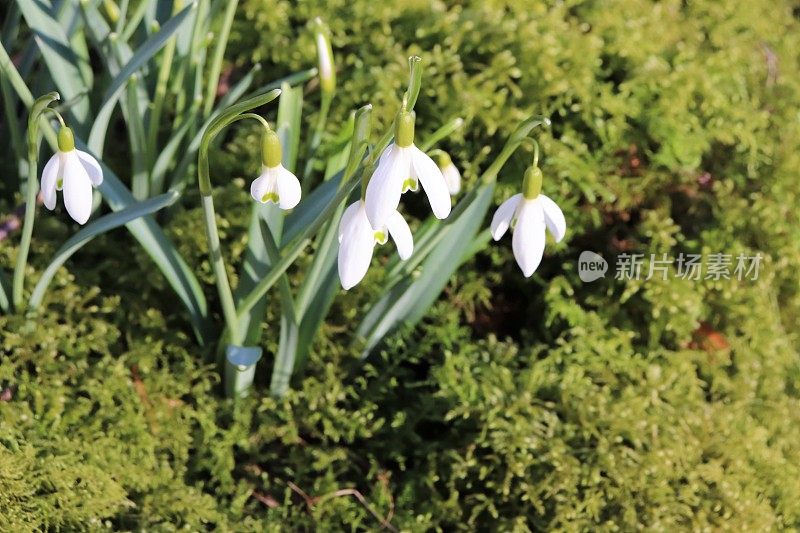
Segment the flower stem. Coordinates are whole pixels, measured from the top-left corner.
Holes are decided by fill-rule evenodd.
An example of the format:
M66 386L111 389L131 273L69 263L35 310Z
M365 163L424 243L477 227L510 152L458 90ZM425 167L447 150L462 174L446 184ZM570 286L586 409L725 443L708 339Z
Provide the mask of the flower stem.
M36 198L38 190L38 181L37 177L38 171L37 161L38 157L38 125L40 117L49 104L61 98L57 92L51 92L37 99L32 106L28 121L28 176L26 188L25 212L21 240L13 277L12 292L12 302L16 310L22 309L25 273L33 230L36 206Z
M236 311L221 249L217 224L216 223L213 199L212 195L202 195L202 205L207 239L209 246L209 254L220 299L224 318L232 344L239 344L243 340L240 336Z
M28 179L26 188L25 212L21 240L14 273L13 282L12 296L14 307L18 310L22 308L22 302L25 272L34 223L36 204L36 195L38 191L37 183L37 165L35 151L31 157L31 151L29 148L28 165Z

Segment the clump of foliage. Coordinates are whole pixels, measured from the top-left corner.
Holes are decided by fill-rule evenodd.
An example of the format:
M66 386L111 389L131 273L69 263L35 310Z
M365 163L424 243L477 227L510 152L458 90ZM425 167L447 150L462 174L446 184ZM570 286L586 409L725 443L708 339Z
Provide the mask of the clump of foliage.
M800 74L797 70L798 21L790 3L758 1L742 3L621 1L600 3L469 2L462 6L412 1L390 6L368 1L291 3L245 0L233 31L235 65L261 61L270 77L314 64L305 22L318 14L330 23L342 81L333 112L342 115L368 99L387 122L406 76L404 57L419 52L427 58L425 85L418 104L421 133L459 115L469 122L446 146L472 183L490 146L496 150L520 116L545 110L555 123L543 142L546 192L563 206L570 226L566 241L550 250L533 281L522 281L506 244L491 247L464 265L418 329L397 333L366 365L358 361L349 326L381 287L381 272L371 271L360 290L340 296L294 390L281 400L259 395L235 403L220 399L217 371L205 365L177 305L162 303L169 289L128 235L98 239L58 273L47 309L36 317L0 317L0 530L79 528L378 529L382 519L403 530L672 529L793 529L800 525L800 344L793 326L800 317L798 199ZM577 278L576 259L587 248L611 260L621 252L763 254L758 280L604 279L585 285ZM210 280L197 209L175 215L168 230L205 282ZM238 258L244 247L237 209L246 199L234 184L222 192L226 247ZM214 164L233 177L253 174L238 155L252 139L242 134ZM49 221L35 237L39 251L58 246L64 228ZM277 303L265 320L265 352L275 349ZM522 161L504 170L503 199L517 187ZM14 250L3 247L0 257L11 264Z

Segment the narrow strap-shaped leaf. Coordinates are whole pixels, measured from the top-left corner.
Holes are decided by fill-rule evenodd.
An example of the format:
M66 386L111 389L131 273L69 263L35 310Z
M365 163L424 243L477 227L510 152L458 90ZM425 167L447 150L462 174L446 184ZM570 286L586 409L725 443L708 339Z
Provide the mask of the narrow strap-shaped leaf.
M271 204L261 204L254 201L251 210L250 223L248 231L248 244L239 276L239 282L234 292L234 301L238 302L255 287L269 269L270 262L264 245L265 233L271 230L263 222L259 210L278 209ZM239 329L244 332L244 345L255 345L259 344L261 333L261 324L264 318L266 306L266 299L262 299L249 312L239 316Z
M494 183L481 185L474 199L454 220L442 228L442 237L423 263L419 276L415 278L407 276L384 295L372 308L364 318L357 331L357 335L365 339L365 347L361 357L366 357L381 341L386 335L401 325L413 326L422 318L427 310L438 297L452 275L461 263L465 250L469 249L491 203Z
M88 145L96 154L102 154L106 132L115 106L128 79L163 47L171 35L179 29L195 7L193 3L166 22L159 32L152 36L141 46L137 49L133 56L112 81L105 95L103 104L96 116L88 140Z
M3 109L6 119L10 143L18 163L16 166L19 170L19 189L22 190L22 178L27 174L26 147L20 125L16 107L17 101L12 91L10 84L5 76L0 76L0 95L3 101Z
M230 106L241 98L249 99L255 96L281 87L284 82L293 85L303 83L311 77L312 69L287 76L263 86L260 92L250 92L243 97L242 93L247 90L254 77L259 71L261 67L257 66L235 86L233 90L223 97L211 115L193 137L185 153L172 174L170 189L175 189L181 191L185 188L188 182L188 169L195 157L200 146L202 134L219 115L222 110Z
M274 396L280 397L285 394L293 373L299 334L299 328L294 299L288 279L284 274L278 280L281 302L281 316L279 342L271 376L270 393ZM300 129L303 97L301 88L292 88L287 84L283 84L277 120L277 132L281 140L283 152L282 159L284 165L290 172L295 172L300 139ZM264 244L267 252L270 266L279 261L279 245L283 231L284 213L279 210L273 210L278 215L271 220L265 232Z
M63 27L46 9L47 5L43 2L38 0L18 0L17 4L28 25L34 33L34 38L50 73L51 79L56 83L64 101L74 101L68 112L72 126L79 133L85 133L89 118L90 109L87 94L90 88L88 81L79 67L80 60L70 46L70 42Z
M311 237L316 234L325 223L331 219L338 206L354 189L360 181L360 176L356 175L338 189L332 200L320 210L311 222L297 229L297 239L289 239L285 234L284 239L285 244L281 250L281 259L272 267L270 271L238 305L238 312L240 316L249 311L272 286L286 270L309 243ZM333 181L324 182L323 187Z
M150 194L150 188L148 170L147 151L143 118L145 110L139 107L139 101L137 90L139 84L138 77L135 73L130 77L126 93L127 97L125 101L124 109L127 115L126 119L128 135L131 148L131 183L133 196L138 200L146 199Z
M62 2L61 12L59 16L59 24L66 30L66 34L69 39L71 49L78 59L77 65L83 76L84 82L87 87L92 87L94 83L94 74L92 70L88 46L85 33L83 30L83 22L80 13L80 9L77 3L69 2Z
M117 228L143 216L151 214L175 202L179 196L175 191L148 200L131 205L126 208L116 212L108 214L92 222L83 228L64 243L55 254L52 260L41 276L34 289L29 302L29 307L34 309L40 306L49 285L57 271L69 258L83 246L95 237L111 230Z
M127 227L160 269L175 292L187 308L194 330L201 344L208 344L214 337L211 325L207 315L207 307L205 297L197 280L192 271L152 218L144 217L128 223ZM132 195L115 174L101 162L104 172L104 181L100 188L105 199L112 209L121 210L135 202ZM2 46L0 46L0 68L9 78L13 87L24 104L29 108L35 103L33 96L25 84ZM57 144L55 130L45 121L42 125L42 130L52 150L56 150ZM85 145L81 144L80 148L85 149Z
M278 281L281 295L281 320L279 342L279 347L275 357L269 392L274 396L279 397L283 396L288 388L294 369L297 351L299 332L296 310L288 278L283 274ZM275 265L280 260L279 251L269 228L264 228L264 242L270 263Z
M239 0L227 0L226 7L220 31L215 37L215 46L211 60L210 72L208 75L204 108L204 116L208 116L212 110L218 85L220 75L225 51Z
M343 174L339 172L330 179L317 186L313 191L304 198L286 219L284 234L284 242L289 242L293 240L303 233L304 229L314 222L318 215L326 206L330 205L337 193Z

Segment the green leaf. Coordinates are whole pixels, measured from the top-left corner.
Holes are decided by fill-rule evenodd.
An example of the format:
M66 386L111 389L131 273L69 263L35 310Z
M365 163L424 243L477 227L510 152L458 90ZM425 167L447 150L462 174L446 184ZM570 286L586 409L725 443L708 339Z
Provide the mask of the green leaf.
M29 301L29 307L34 309L40 306L49 285L57 271L74 253L95 237L111 230L117 228L143 216L151 214L175 202L180 195L176 192L170 192L143 202L137 203L119 211L104 216L90 223L65 242L55 254L53 259L43 273L36 285Z
M288 83L284 82L281 86L281 96L276 125L276 131L280 138L283 149L283 157L282 162L283 166L292 172L296 171L297 156L299 149L301 129L300 125L303 101L303 91L301 86L293 87Z
M204 106L204 116L208 116L211 112L213 107L226 47L236 11L238 0L227 0L226 7L222 25L219 31L215 36L215 46L212 57L211 62L210 72L207 79L207 86Z
M106 132L115 106L126 84L127 80L158 52L166 43L170 36L178 30L187 19L191 11L195 9L196 4L193 3L166 22L159 32L152 36L136 50L134 54L112 81L104 96L104 103L95 117L88 140L88 145L94 153L102 154Z
M139 107L139 100L137 92L138 84L138 76L135 74L130 77L126 93L127 95L125 105L127 129L131 150L131 182L133 196L138 200L146 199L149 195L150 187L147 169L147 152L144 126L142 118L145 110Z
M278 282L280 291L282 309L278 350L276 354L270 384L270 393L274 396L281 397L286 393L294 368L298 344L299 328L295 305L287 276L281 276ZM282 159L284 165L290 172L296 172L297 155L299 150L303 96L301 87L293 88L287 84L283 84L277 120L277 132L281 140L283 150ZM284 213L276 208L277 216L268 221L269 226L265 232L266 237L262 242L266 247L270 265L279 261L279 252L278 248L283 230Z
M286 270L309 243L311 237L319 231L324 224L332 218L338 206L354 189L359 182L359 177L354 177L344 184L335 194L332 200L319 211L310 223L297 227L296 232L296 238L289 239L286 233L284 237L285 246L281 249L281 259L271 268L269 272L238 305L238 312L240 316L249 311L272 286ZM329 184L334 183L334 179L324 183L320 188L324 187Z
M317 187L301 201L298 205L286 218L283 242L290 242L296 238L311 224L317 219L319 213L331 204L338 191L342 178L342 173L340 172Z
M40 51L50 73L50 77L57 86L64 100L74 102L67 113L74 131L84 134L88 125L90 110L87 94L90 88L89 80L85 79L83 73L79 67L80 60L72 48L63 26L46 9L47 5L41 1L33 0L18 0L18 5L27 23L34 35L34 39Z
M127 227L160 269L176 294L186 307L196 334L202 345L209 343L213 340L212 327L208 316L206 300L200 285L192 270L175 248L152 217L147 216L128 222ZM114 210L121 210L137 203L131 193L107 165L100 161L103 168L104 179L99 189L106 203Z
M188 168L194 159L201 143L203 131L218 117L220 112L242 97L242 93L248 89L258 71L262 68L257 64L230 92L223 97L211 115L193 138L173 173L170 188L182 191L187 185ZM252 91L243 97L250 98L258 94L279 88L285 82L291 85L303 83L313 75L314 69L293 74L267 84L257 91Z
M460 265L466 251L471 249L471 245L491 203L494 184L490 183L481 186L471 200L463 199L469 203L453 219L449 218L441 229L437 244L423 262L418 277L406 276L378 300L364 318L357 331L357 335L365 340L365 347L362 356L366 357L382 340L386 335L402 325L413 326L422 318L429 307L434 303L454 272Z
M338 239L338 224L347 202L341 202L331 219L318 237L311 266L305 274L297 300L297 310L300 327L296 351L296 364L303 365L314 338L329 310L339 286L337 271ZM349 135L350 140L341 147L339 153L329 157L326 172L328 176L343 172L346 177L355 173L365 154L371 128L371 104L362 107L353 114L353 119L341 129Z
M145 217L129 222L127 227L152 258L187 309L197 337L201 344L206 344L212 341L214 337L207 315L207 307L205 297L195 276L192 271L152 218ZM120 210L134 203L131 193L111 170L100 161L104 171L104 181L100 188L106 201L113 209ZM0 68L9 78L13 87L24 104L29 108L35 103L33 96L25 84L2 46L0 46ZM56 150L57 144L55 132L49 123L42 122L42 130L52 150ZM86 149L86 145L80 144L81 149Z

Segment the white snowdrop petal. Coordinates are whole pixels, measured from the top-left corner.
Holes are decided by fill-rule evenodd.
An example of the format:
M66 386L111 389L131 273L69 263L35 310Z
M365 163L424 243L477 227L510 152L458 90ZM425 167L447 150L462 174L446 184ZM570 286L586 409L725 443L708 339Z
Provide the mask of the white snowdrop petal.
M386 221L393 211L396 211L400 201L403 183L410 173L410 166L408 149L394 147L389 154L382 158L368 184L365 197L366 211L367 216L373 228L380 228L386 225Z
M103 183L103 174L102 169L98 161L89 153L79 150L75 150L90 179L93 186L97 187Z
M451 196L458 194L461 188L461 174L455 165L451 163L441 170L448 188L448 190Z
M391 142L384 150L379 158L379 164L386 158L390 156L395 148L395 144Z
M553 236L556 242L560 242L563 238L566 232L566 222L562 211L554 201L541 193L537 198L543 210L545 224Z
M359 210L348 225L343 235L338 254L338 272L342 286L346 291L353 287L361 281L368 270L372 257L375 242L373 230L363 211Z
M432 159L419 149L412 145L410 149L411 151L411 159L414 175L419 181L427 196L433 212L436 217L440 219L444 219L449 215L451 208L451 200L447 185L441 171Z
M92 193L92 183L86 170L82 164L77 154L73 153L68 153L63 155L63 187L64 201L67 211L72 218L81 225L86 223L91 214L93 200Z
M534 200L527 200L522 202L517 212L517 221L513 232L512 247L515 258L525 277L530 277L538 267L542 259L545 243L545 226L543 212L540 204Z
M494 240L497 241L505 234L509 227L516 210L522 198L522 194L520 193L511 197L501 204L495 213L491 222L491 232Z
M387 228L396 245L399 255L402 260L408 259L413 252L413 238L409 227L407 223L399 212L396 211L391 214L387 220Z
M261 203L267 203L266 195L276 192L276 185L274 176L265 168L261 175L252 182L250 188L251 196L257 201Z
M301 198L301 186L298 178L284 167L280 166L277 171L277 187L279 199L279 204L280 208L286 210L291 209L297 205Z
M55 209L57 196L56 192L57 186L57 182L60 177L61 172L60 155L57 151L48 161L45 165L42 172L40 188L43 196L44 205L50 210Z
M319 58L320 71L319 73L321 79L327 79L331 77L333 71L332 60L324 35L320 33L317 36L316 41Z
M359 211L359 209L363 207L361 200L358 200L346 208L340 220L338 228L338 241L341 243L343 235L347 228L351 223L354 217Z

